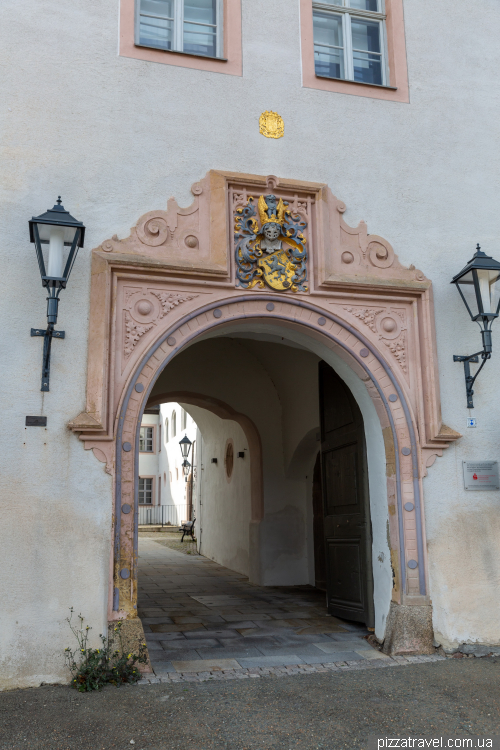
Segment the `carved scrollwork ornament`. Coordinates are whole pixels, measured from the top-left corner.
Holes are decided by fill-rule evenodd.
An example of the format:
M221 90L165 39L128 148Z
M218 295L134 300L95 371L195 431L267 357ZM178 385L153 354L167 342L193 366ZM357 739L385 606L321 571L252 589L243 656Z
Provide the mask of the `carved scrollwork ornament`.
M156 213L149 212L136 227L137 235L141 242L149 246L154 247L160 246L168 240L170 233L166 219Z
M378 241L371 241L368 245L366 254L372 265L378 268L387 268L391 267L394 261L394 251L388 246Z

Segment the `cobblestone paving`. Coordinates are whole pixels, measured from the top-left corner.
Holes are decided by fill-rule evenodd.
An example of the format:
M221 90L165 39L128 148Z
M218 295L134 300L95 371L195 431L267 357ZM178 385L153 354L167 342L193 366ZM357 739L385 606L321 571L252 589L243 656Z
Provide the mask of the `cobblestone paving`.
M365 669L439 660L444 657L389 658L370 646L364 638L369 632L362 626L327 615L324 594L311 587L263 587L250 585L247 578L201 556L186 556L151 539L141 538L139 544L139 615L142 620L155 676L145 677L142 683L239 679L249 679L271 674L276 675Z

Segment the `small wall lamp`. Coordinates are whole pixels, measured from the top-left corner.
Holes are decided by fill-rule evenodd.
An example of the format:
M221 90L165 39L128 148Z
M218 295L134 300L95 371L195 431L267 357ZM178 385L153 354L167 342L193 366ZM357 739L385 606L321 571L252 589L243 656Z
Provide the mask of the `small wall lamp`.
M182 470L185 477L187 483L191 469L191 465L190 462L186 459L185 458L182 464Z
M31 335L44 337L41 391L49 391L50 361L52 338L65 338L65 331L54 331L58 315L59 294L66 286L79 249L84 244L85 226L66 211L59 196L56 205L40 216L32 218L29 222L30 242L34 243L43 287L48 290L47 305L47 330L31 328Z
M182 457L187 460L192 444L192 440L191 442L185 433L184 439L183 437L179 442L179 443L181 450Z
M474 256L460 273L454 277L451 283L455 284L473 322L477 322L481 330L483 349L471 355L454 355L453 361L464 363L467 401L467 408L474 408L473 401L473 386L476 379L487 360L491 358L492 348L492 340L491 329L493 321L498 317L500 310L500 264L489 256L482 252L478 243ZM470 363L478 363L480 355L483 361L473 377L470 371Z

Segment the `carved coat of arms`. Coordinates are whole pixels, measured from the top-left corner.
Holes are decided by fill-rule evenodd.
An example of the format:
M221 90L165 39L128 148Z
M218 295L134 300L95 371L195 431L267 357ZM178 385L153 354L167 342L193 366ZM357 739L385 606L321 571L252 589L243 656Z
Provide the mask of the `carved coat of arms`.
M293 216L288 208L288 204L274 195L261 195L258 202L259 225L253 197L249 197L246 205L237 209L235 216L235 249L237 285L247 289L257 286L262 289L267 286L276 291L308 292L306 239L303 233L308 225L298 215Z

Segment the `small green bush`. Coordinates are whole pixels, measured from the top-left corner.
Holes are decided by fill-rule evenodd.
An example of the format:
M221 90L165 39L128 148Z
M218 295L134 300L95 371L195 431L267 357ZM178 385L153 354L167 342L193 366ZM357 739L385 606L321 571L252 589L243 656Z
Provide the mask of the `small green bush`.
M89 633L91 629L88 625L84 627L84 617L79 613L79 627L72 622L74 611L71 606L69 616L66 620L78 643L78 647L74 649L67 647L64 652L66 664L71 672L72 677L71 686L81 692L99 690L106 684L118 685L136 683L142 677L136 664L145 664L148 660L146 643L138 643L138 653L127 653L123 643L122 629L123 623L118 621L111 636L99 635L103 646L98 649L88 647Z

